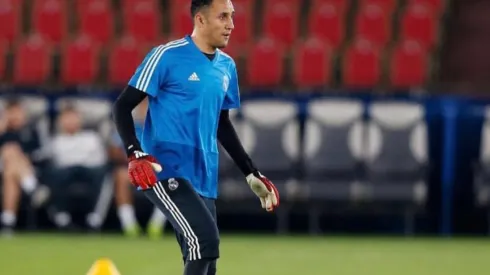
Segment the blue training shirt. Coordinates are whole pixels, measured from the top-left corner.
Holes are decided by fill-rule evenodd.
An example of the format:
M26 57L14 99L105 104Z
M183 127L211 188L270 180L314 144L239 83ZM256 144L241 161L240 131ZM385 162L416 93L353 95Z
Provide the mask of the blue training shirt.
M218 178L219 156L217 142L217 128L221 109L231 109L240 107L240 100L236 66L234 61L230 56L217 49L214 60L209 60L194 43L190 35L180 39L151 49L129 82L129 85L148 94L149 105L141 140L143 150L157 158L164 168L162 172L157 175L160 180L175 177L184 178L191 182L198 194L208 198L216 198L218 194Z

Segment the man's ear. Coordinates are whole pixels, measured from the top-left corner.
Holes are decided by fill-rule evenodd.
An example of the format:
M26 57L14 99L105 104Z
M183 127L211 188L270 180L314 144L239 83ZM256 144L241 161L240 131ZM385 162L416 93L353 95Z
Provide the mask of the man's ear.
M196 14L195 20L198 27L203 27L204 25L204 19L202 15L203 14L197 13L199 14Z

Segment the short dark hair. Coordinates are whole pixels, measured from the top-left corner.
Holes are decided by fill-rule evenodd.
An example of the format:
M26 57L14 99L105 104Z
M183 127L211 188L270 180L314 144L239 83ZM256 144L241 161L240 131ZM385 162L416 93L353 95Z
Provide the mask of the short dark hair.
M191 5L190 11L192 18L202 9L211 5L213 1L214 0L192 0Z
M7 110L10 109L20 107L22 107L22 104L20 99L16 97L9 97L6 101L6 106L5 106Z

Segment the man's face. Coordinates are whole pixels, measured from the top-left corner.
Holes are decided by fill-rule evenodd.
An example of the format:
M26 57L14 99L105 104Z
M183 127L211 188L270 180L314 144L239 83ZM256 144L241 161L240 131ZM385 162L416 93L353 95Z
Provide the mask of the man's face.
M22 128L26 123L26 114L22 107L20 105L18 106L13 106L7 110L7 121L8 125L11 129L18 130Z
M61 116L60 120L60 124L62 132L67 133L73 134L79 131L81 127L81 118L79 114L75 111L69 110L71 111L65 111Z
M204 19L204 31L206 35L211 46L218 48L223 48L227 46L230 38L231 33L234 28L233 19L234 12L234 8L231 0L214 0L211 5L202 12Z

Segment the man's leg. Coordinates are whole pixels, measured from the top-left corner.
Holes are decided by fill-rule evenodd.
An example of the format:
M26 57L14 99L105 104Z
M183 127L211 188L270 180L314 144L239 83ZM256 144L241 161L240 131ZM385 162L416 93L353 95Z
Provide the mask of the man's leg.
M89 227L93 229L98 229L102 224L102 218L100 214L96 212L96 206L99 201L102 187L107 170L106 166L100 166L98 167L77 167L77 176L78 180L82 182L87 184L87 189L89 192L89 197L92 201L88 203L93 206L93 210L88 214L86 219Z
M39 206L46 200L49 195L49 191L45 187L39 188L38 182L32 165L19 146L13 143L3 145L0 151L0 157L4 168L3 179L4 183L3 188L3 200L1 220L3 226L11 229L15 226L18 207L20 201L21 189L23 189L31 198L34 206Z
M154 188L144 191L145 195L161 210L171 223L175 230L184 236L187 247L187 254L184 275L207 275L208 269L211 262L219 258L219 241L218 230L213 217L207 208L204 202L194 190L189 182L183 179L168 179L170 180L158 182Z
M136 218L132 197L128 176L127 171L127 166L117 166L114 171L115 194L115 198L117 209L118 216L123 230L124 234L129 237L135 237L139 235L141 230Z
M76 178L76 168L72 167L65 168L52 168L50 172L50 176L51 190L52 195L50 216L57 227L62 228L68 228L71 224L71 216L68 211L68 201L69 197L65 194L67 189Z
M217 213L216 209L215 200L213 199L206 198L202 198L205 204L212 215L214 219L216 226L217 224ZM209 266L207 275L215 275L217 271L217 259L216 259L210 263L210 266Z

